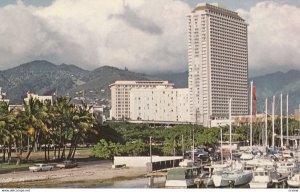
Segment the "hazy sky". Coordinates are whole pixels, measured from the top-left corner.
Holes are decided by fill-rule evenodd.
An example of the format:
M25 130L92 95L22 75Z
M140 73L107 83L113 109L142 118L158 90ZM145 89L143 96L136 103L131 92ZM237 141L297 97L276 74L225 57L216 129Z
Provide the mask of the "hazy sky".
M197 4L204 1L192 0L101 0L97 1L85 0L25 0L21 1L9 0L0 0L0 70L10 68L26 62L38 59L45 59L58 64L64 63L77 65L86 69L93 69L105 65L109 65L136 71L156 71L160 72L169 71L179 72L187 70L187 49L186 16ZM299 69L300 53L300 0L269 1L247 0L224 0L219 2L228 8L238 12L246 21L249 25L248 29L249 53L249 69L261 73L268 73L277 70L287 70L291 68Z

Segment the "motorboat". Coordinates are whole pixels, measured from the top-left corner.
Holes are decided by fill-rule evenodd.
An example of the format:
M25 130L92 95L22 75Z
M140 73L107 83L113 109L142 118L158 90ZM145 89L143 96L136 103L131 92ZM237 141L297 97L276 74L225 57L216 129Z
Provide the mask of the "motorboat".
M195 181L198 177L200 173L200 169L199 167L191 166L190 160L185 160L187 161L182 161L184 162L179 165L182 167L173 168L168 171L167 174L165 185L165 188L187 188L195 186Z
M245 166L249 167L253 167L253 169L257 168L258 167L264 167L275 168L276 166L276 162L273 160L269 158L255 158L257 159L253 159L245 162Z
M254 155L250 153L242 153L240 157L240 160L243 161L248 161L253 159L254 157Z
M251 189L252 188L259 188L257 189L266 188L270 188L274 186L276 184L274 183L279 183L286 179L287 178L283 176L279 173L278 173L274 167L258 167L257 169L253 171L253 178L251 182L249 184Z
M287 181L288 186L291 187L295 187L300 188L300 173L296 173L298 174L294 174L292 177L291 175Z
M281 161L277 162L277 172L281 173L284 176L288 176L292 173L294 172L298 172L299 170L299 163L293 159L289 159L286 161Z

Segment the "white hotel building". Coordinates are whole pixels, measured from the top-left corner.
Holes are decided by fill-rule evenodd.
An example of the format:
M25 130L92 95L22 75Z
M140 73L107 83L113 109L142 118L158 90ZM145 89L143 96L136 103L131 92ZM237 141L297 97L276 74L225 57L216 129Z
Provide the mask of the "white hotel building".
M190 111L191 121L210 127L213 120L217 121L228 118L228 104L229 98L232 98L232 115L237 116L248 115L248 54L247 31L247 25L244 20L235 12L226 9L218 5L214 6L209 4L204 3L199 5L187 16L188 26L188 53L189 75L188 81L190 96Z
M168 81L116 81L115 83L110 85L111 93L111 103L110 118L117 120L122 120L126 119L136 121L179 121L186 122L190 121L188 99L189 94L188 89L174 89L174 84L168 83Z
M156 121L181 122L189 122L190 120L189 112L188 97L189 93L188 89L174 89L173 87L169 87L157 86L156 88L148 89L132 89L130 95L130 116L132 120L152 121Z

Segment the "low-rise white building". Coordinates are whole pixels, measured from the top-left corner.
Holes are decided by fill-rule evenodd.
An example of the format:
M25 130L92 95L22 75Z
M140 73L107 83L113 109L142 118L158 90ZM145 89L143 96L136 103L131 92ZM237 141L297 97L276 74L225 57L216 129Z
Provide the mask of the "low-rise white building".
M175 86L167 81L116 81L116 82L110 85L111 93L111 103L110 118L112 119L121 120L126 119L130 119L130 93L131 89L135 89L133 88L140 89L154 88L157 86L171 87Z
M24 99L25 102L29 102L30 97L31 98L36 99L42 102L46 102L44 101L49 100L52 102L50 103L54 103L51 101L53 101L53 97L51 96L40 96L40 95L28 92L27 93L27 98L24 98Z
M111 97L112 107L110 113L110 118L118 120L126 119L136 121L157 121L180 122L190 122L188 99L189 95L188 89L175 89L173 84L172 84L167 81L117 81L111 85Z
M170 121L185 122L189 121L189 113L188 96L189 94L188 89L175 89L172 87L168 87L158 86L154 88L140 89L132 89L130 93L130 119L133 120L158 121Z

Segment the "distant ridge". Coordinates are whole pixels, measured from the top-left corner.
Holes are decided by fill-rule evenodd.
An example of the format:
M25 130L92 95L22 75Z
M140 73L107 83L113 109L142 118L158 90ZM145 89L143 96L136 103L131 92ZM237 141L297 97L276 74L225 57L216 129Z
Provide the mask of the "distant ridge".
M7 93L7 96L13 104L21 104L23 99L26 96L27 90L42 95L46 94L48 95L56 92L60 95L65 95L69 94L71 97L75 97L77 92L84 90L87 92L92 92L96 93L105 90L101 97L108 98L110 94L109 85L110 84L117 80L158 80L158 78L147 75L119 69L114 67L106 66L100 67L92 71L88 71L74 65L63 64L59 65L54 64L45 60L38 60L26 63L25 63L13 68L2 71L0 71L0 84Z
M45 60L37 60L31 62L25 63L13 68L2 71L0 71L0 87L2 87L13 104L21 104L22 100L26 95L26 91L31 91L42 95L46 94L48 95L56 92L60 95L65 95L69 94L70 98L78 95L84 89L86 94L93 93L93 97L106 98L110 98L110 92L109 85L118 80L167 80L175 84L175 87L180 88L188 88L188 73L187 71L180 73L162 73L153 75L149 75L120 69L115 67L107 66L100 67L91 71L85 70L75 65L69 64L65 64L57 65ZM289 110L291 114L296 107L297 109L300 102L300 71L296 70L291 70L285 73L277 72L251 78L248 81L253 81L257 91L257 100L258 98L257 109L258 113L264 112L264 101L267 96L271 102L271 96L276 95L276 110L279 115L279 100L280 93L283 93L284 102L284 106L286 105L286 94L289 93ZM286 108L284 107L284 114Z
M253 81L256 87L258 101L257 105L258 109L258 112L263 113L265 104L265 98L268 98L270 108L267 110L271 111L271 104L272 96L275 95L276 113L279 114L280 112L280 94L283 93L283 109L284 115L286 112L286 95L289 94L289 112L290 114L294 113L294 109L299 107L300 101L300 71L296 70L291 70L285 73L281 72L277 72L256 77L250 79L250 81Z

